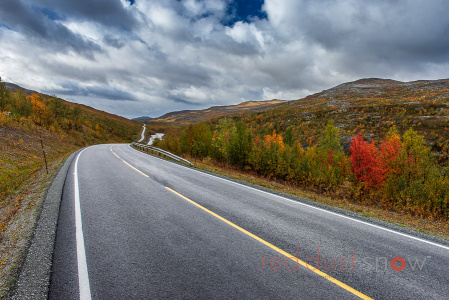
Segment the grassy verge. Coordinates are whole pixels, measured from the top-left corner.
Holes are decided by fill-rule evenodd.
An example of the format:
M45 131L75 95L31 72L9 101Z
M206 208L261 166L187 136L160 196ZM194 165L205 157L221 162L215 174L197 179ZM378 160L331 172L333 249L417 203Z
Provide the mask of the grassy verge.
M438 222L425 219L419 217L386 210L372 205L366 205L354 202L347 199L343 199L336 197L330 197L319 194L313 191L309 191L301 188L272 180L253 174L232 168L219 165L210 160L196 160L185 158L194 163L195 167L214 173L260 186L279 192L302 198L306 198L307 200L339 208L361 215L361 216L376 219L403 227L443 239L449 240L449 220Z
M10 292L15 285L19 270L29 245L46 191L58 169L67 156L79 147L72 138L58 135L38 127L32 128L13 122L0 126L0 298L8 298ZM40 135L42 139L48 162L48 175L44 163Z
M7 218L2 218L3 226L0 242L0 297L6 299L16 284L22 262L26 254L26 250L29 245L39 213L45 197L46 192L51 183L53 178L59 169L66 156L62 156L59 158L51 161L49 165L49 173L42 167L32 172L12 194L5 199L7 204L2 206L1 211L2 217L6 214Z

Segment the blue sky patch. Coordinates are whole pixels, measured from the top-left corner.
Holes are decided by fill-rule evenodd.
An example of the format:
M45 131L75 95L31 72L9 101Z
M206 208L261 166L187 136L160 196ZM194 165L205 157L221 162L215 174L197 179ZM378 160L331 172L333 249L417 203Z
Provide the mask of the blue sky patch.
M262 9L262 5L264 4L264 0L234 0L229 6L228 10L228 14L230 18L225 25L232 25L239 21L246 22L250 22L254 17L261 19L267 19L267 15Z

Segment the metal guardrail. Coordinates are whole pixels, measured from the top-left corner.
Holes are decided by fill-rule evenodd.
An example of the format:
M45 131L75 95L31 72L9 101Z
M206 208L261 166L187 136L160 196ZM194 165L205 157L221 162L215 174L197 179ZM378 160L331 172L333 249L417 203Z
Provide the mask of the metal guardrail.
M151 151L152 153L156 152L158 155L158 156L162 155L166 157L168 157L177 161L185 163L190 165L194 165L189 161L173 154L167 151L154 147L147 145L142 144L134 142L133 141L132 146L148 153L149 152Z

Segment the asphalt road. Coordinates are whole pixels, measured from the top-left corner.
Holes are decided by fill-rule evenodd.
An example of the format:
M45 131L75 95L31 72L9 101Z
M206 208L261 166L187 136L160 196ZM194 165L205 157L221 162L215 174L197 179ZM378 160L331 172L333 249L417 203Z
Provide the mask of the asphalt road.
M142 142L145 138L146 125L144 123L143 128L143 129L141 133L141 137L139 141L137 142Z
M64 188L56 236L49 299L77 299L81 298L104 299L357 299L361 298L388 299L449 299L449 248L443 246L288 199L201 172L136 151L127 144L93 146L85 149L70 167ZM76 228L76 193L79 197L81 227Z

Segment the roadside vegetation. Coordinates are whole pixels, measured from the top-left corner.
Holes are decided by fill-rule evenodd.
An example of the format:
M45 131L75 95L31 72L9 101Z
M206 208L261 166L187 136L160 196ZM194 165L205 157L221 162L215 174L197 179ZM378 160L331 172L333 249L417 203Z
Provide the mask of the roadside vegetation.
M12 90L6 87L6 83L0 82L0 279L0 297L7 297L8 290L15 284L15 278L40 209L45 192L58 168L68 155L76 150L88 145L113 142L131 142L138 133L141 127L138 123L84 106L68 102L58 98L36 93L31 93L21 89ZM45 151L48 167L48 175L44 161L43 150Z
M448 81L427 84L407 85L399 87L380 88L377 93L367 95L353 88L333 93L290 102L265 112L216 118L208 121L166 130L164 138L157 146L172 152L225 170L231 169L304 190L315 195L413 217L439 223L443 232L448 235L449 204L448 199Z

